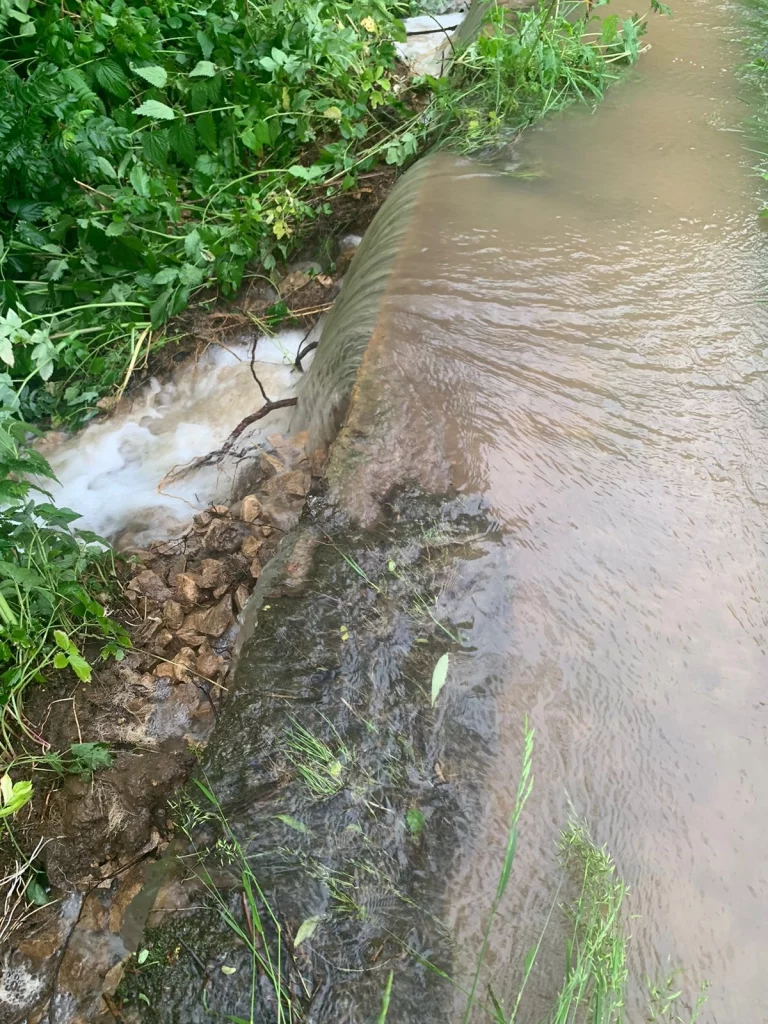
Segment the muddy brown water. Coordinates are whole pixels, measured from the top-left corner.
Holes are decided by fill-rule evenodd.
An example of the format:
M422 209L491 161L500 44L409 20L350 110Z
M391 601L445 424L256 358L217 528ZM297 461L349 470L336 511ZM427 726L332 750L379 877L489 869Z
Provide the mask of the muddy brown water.
M396 384L404 421L412 415L448 454L454 485L487 498L506 536L507 564L476 602L473 633L477 661L496 664L497 751L487 778L487 802L476 846L451 879L451 928L461 947L474 951L493 894L517 778L522 716L529 714L537 732L535 791L524 818L514 891L502 910L490 960L497 978L511 972L539 931L552 897L554 844L571 802L613 852L631 890L633 971L658 977L669 958L693 978L712 981L708 1018L723 1021L768 1020L765 951L768 934L768 878L764 850L768 819L764 790L768 743L765 521L768 496L766 245L756 218L756 188L738 131L746 112L731 68L740 60L738 11L708 0L678 0L672 20L653 20L650 52L593 114L574 109L526 135L509 168L541 176L524 179L447 157L434 166L389 284L379 329L390 351L376 366L384 389Z
M300 533L319 552L297 605L264 584L206 771L293 930L312 914L323 920L307 949L312 971L311 1021L373 1020L390 963L397 970L389 1021L459 1020L462 1005L386 944L396 926L423 955L449 945L444 963L459 979L468 976L495 889L519 772L523 718L528 714L536 731L535 789L524 814L514 876L490 943L489 971L499 995L514 993L525 952L540 934L558 889L557 838L573 807L612 853L630 888L630 1020L642 1020L643 980L681 965L692 989L705 978L713 985L703 1021L768 1021L765 961L768 897L764 847L768 815L762 784L768 752L768 703L765 698L768 573L763 540L768 491L766 244L757 220L758 192L740 130L747 111L732 69L740 59L738 10L705 0L677 0L674 20L653 19L650 50L593 113L581 108L551 119L490 165L439 155L392 196L362 248L302 393L296 425L327 438L324 398L339 420L360 359L348 417L328 464L331 494L368 526L382 517L378 503L392 483L415 478L427 492L456 491L467 505L461 542L433 523L446 515L423 498L397 500L370 536L346 529L320 501ZM285 731L295 717L333 743L345 737L354 784L318 805L285 766ZM439 709L431 716L425 691L434 657L447 641L429 622L407 614L410 576L439 591L437 615L461 633ZM155 1021L206 1021L191 960L176 979L157 973ZM532 982L526 1020L540 1020L562 978L557 921ZM341 916L330 879L351 879L367 912L362 918ZM291 841L276 815L288 811L310 824L310 838ZM414 803L426 812L425 836L416 842L402 822ZM218 996L226 1013L247 998L235 977ZM388 906L396 890L412 899L410 925ZM217 936L202 957L215 966L225 939ZM391 554L409 570L386 582ZM366 578L352 572L341 550L361 562ZM359 872L379 865L371 888Z

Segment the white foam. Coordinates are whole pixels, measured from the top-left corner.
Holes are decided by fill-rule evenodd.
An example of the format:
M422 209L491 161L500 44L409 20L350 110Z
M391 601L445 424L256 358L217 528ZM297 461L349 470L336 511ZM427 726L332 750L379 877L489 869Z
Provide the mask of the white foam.
M235 460L200 469L175 482L159 486L171 470L220 447L240 420L262 406L263 400L251 374L249 345L227 347L210 346L198 360L183 364L169 383L152 380L137 393L129 408L92 423L76 435L50 447L44 445L44 452L61 484L49 487L57 504L79 511L82 517L75 525L111 538L134 544L176 535L187 526L192 513L230 496L237 468ZM293 396L300 376L292 365L306 333L287 330L271 338L258 339L254 369L271 400ZM271 434L288 432L292 408L275 410L243 434L236 447L255 447Z

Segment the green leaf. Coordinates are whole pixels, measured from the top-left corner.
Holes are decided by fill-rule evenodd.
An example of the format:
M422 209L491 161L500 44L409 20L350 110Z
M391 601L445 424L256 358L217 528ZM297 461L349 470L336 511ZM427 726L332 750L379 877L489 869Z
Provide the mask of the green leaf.
M449 665L449 655L446 653L440 657L435 666L432 677L431 690L431 703L434 708L438 697L446 682Z
M108 744L101 742L72 743L69 753L72 759L69 770L75 774L85 774L90 775L98 769L111 767L115 758L110 750Z
M50 902L50 898L44 886L36 878L32 878L27 885L26 892L27 899L36 906L45 906Z
M178 119L168 128L170 148L172 152L184 162L191 165L194 161L196 156L196 143L197 137L193 126L184 119Z
M160 285L169 284L177 280L180 271L175 267L166 267L156 274L153 279L153 283Z
M153 65L142 67L131 65L131 70L150 84L158 88L163 88L166 86L168 79L167 71L161 66L157 65Z
M76 647L65 632L61 630L54 630L54 639L57 646L68 654L76 650Z
M31 781L11 782L10 776L6 773L0 779L0 799L2 803L0 810L0 818L7 817L15 813L31 800L33 793L33 786Z
M134 112L137 116L142 116L157 120L174 120L176 115L173 109L165 104L155 100L150 99L141 104Z
M298 165L293 165L287 169L292 176L308 182L314 181L324 176L325 172L325 168L315 164L308 168Z
M200 60L189 73L189 77L211 77L216 74L217 68L215 64L208 60Z
M213 43L205 33L201 31L197 31L196 35L196 39L206 60L212 55L214 47Z
M88 683L92 678L92 671L88 662L79 653L75 653L68 656L70 666L80 681Z
M412 808L407 811L405 816L406 824L410 833L415 837L420 836L424 829L425 823L425 819L423 813L418 809Z
M297 949L302 943L310 938L314 933L318 925L322 919L320 916L315 916L306 919L301 923L297 931L294 942L294 949Z
M54 655L53 664L57 670L61 670L67 667L68 663L67 655L64 652L60 651Z
M149 950L146 948L142 948L137 955L137 962L139 965L143 965L149 957Z
M143 131L141 135L142 151L145 158L149 163L162 166L164 165L168 154L170 145L168 129L162 128L161 129L149 130Z
M184 247L187 257L192 260L197 260L201 254L202 248L202 241L199 233L195 228L184 237Z
M235 974L237 969L232 966L225 964L221 966L221 972L225 975L230 976Z
M116 98L124 101L128 99L130 94L129 80L124 70L118 63L111 59L106 59L94 65L93 71L97 84Z
M304 823L287 814L279 814L274 816L290 828L300 833L310 835L311 831Z
M337 106L330 106L323 111L323 115L331 120L340 121L343 115L341 109Z
M0 576L12 580L16 583L25 591L30 591L43 585L45 581L42 576L32 570L12 562L0 560Z
M129 175L130 182L137 194L143 198L149 198L150 192L150 179L143 166L139 162L133 166Z
M218 148L218 141L216 127L213 117L211 113L207 113L198 117L195 122L195 126L199 136L203 142L212 152L216 152Z

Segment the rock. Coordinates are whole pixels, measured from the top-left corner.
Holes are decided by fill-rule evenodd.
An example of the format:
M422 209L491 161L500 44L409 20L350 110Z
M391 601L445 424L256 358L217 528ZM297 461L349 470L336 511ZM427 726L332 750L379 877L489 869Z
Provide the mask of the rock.
M211 522L213 517L211 515L209 511L203 511L193 516L193 521L194 527L198 530L203 530L207 528Z
M188 573L181 573L176 577L175 592L175 597L181 605L188 608L196 606L200 600L200 594L199 579L195 575Z
M244 522L253 523L261 516L261 503L255 495L249 494L242 499L240 510L240 517Z
M188 560L185 554L175 556L168 562L168 566L166 578L169 586L173 588L176 582L177 576L181 573L185 572Z
M215 653L208 643L203 643L200 648L195 664L195 670L201 676L207 679L216 680L219 676L223 674L226 664L225 659Z
M264 537L270 537L273 531L273 527L269 524L265 524L262 528L262 533Z
M200 633L210 636L219 637L231 626L234 620L231 597L227 594L218 602L209 608L196 610L187 615L184 621L182 629L185 636L191 633Z
M255 579L259 578L261 574L262 567L258 559L254 559L250 567L250 572L251 576Z
M225 517L229 515L230 511L228 507L224 505L216 505L211 507L211 511L217 515Z
M154 653L162 653L173 640L173 633L166 629L161 629L153 636L148 646Z
M196 659L196 653L191 647L183 647L173 660L174 676L180 682L186 682L190 681L190 672L194 668Z
M226 583L214 589L213 594L213 598L217 599L223 596L229 589L229 584Z
M311 475L308 469L298 469L276 475L266 482L262 494L262 504L263 514L268 523L286 533L298 522L311 482Z
M322 448L317 448L312 453L310 459L310 465L311 473L314 478L319 478L324 475L325 467L327 460L328 454L326 450Z
M239 613L247 602L250 595L250 591L244 584L240 584L235 591L234 595L234 601L235 607Z
M217 519L212 522L204 538L205 547L214 552L233 553L238 550L248 531L246 524L236 520Z
M246 536L243 541L240 550L242 555L246 558L251 560L257 556L263 545L263 538L254 536Z
M183 607L178 601L172 600L168 600L164 603L163 610L163 620L170 630L176 630L181 627L184 619L184 611Z
M215 588L223 585L229 582L225 568L221 560L207 558L202 560L200 567L199 576L201 585L205 588Z
M170 590L157 573L149 569L145 569L132 579L127 589L129 593L133 592L139 599L144 598L161 604L172 596Z
M171 662L166 661L158 664L153 671L154 676L158 678L175 678L176 674L176 670L174 664Z

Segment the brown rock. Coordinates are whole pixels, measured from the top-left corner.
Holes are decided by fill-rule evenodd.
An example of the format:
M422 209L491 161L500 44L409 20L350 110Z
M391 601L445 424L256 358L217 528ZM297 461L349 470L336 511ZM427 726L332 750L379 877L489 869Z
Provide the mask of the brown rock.
M250 593L249 589L244 584L240 584L234 592L234 603L237 610L239 613L243 608L248 600Z
M200 675L206 678L215 680L222 674L226 665L225 660L214 652L208 643L202 643L195 665L196 672Z
M217 519L212 522L204 538L204 544L210 551L228 553L232 553L238 550L247 532L247 527L244 523L234 520Z
M228 576L224 565L221 560L207 558L202 560L200 567L199 576L201 586L208 588L216 588L229 582Z
M196 653L191 647L186 647L181 649L173 660L174 674L176 679L180 682L186 682L190 681L190 672L194 667L196 659Z
M181 573L185 572L188 560L185 554L175 556L168 561L167 580L168 584L172 589L175 585L177 576Z
M321 477L324 473L327 460L327 451L322 448L317 448L312 453L310 459L310 465L312 476L316 478Z
M193 516L193 522L196 529L201 530L206 529L212 521L212 517L209 511L203 511Z
M227 594L218 602L209 608L196 610L187 615L182 628L185 635L192 633L201 633L210 636L219 637L232 625L234 618L231 597Z
M153 674L158 678L175 678L175 668L172 662L166 662L168 661L159 663L154 669Z
M226 583L216 588L213 592L213 598L217 599L223 596L229 589L229 584Z
M144 598L159 603L166 601L171 597L171 592L158 574L151 570L145 569L132 579L127 589L135 594L140 598Z
M178 601L172 600L168 600L164 603L163 610L163 620L170 630L176 630L181 627L184 619L184 611L183 607Z
M173 635L168 629L161 629L153 636L149 645L150 649L156 653L162 652L173 640Z
M244 522L253 523L261 516L261 503L255 495L249 494L242 499L240 511L240 517Z
M246 536L243 541L240 550L242 555L251 560L256 557L263 545L263 538L254 536Z
M211 507L211 511L217 515L222 516L229 516L230 511L228 507L224 505L216 505Z
M285 533L297 523L311 482L311 475L308 469L298 469L275 476L266 482L262 494L263 515L269 523Z
M270 524L265 524L262 528L262 533L264 537L268 537L273 533L273 528Z
M200 596L199 578L193 574L187 573L181 573L176 577L175 592L175 598L185 607L193 607L199 603L201 594Z
M254 579L258 579L261 575L262 567L258 559L254 559L250 567L250 574Z

